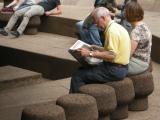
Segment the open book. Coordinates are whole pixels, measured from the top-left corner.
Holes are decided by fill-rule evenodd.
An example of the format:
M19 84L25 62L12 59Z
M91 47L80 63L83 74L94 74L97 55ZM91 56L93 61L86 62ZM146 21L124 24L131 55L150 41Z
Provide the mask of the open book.
M83 48L91 49L91 46L88 44L80 40L79 40L68 49L70 50L68 50L71 55L76 59L77 59L77 61L83 65L96 65L102 62L104 60L96 58L92 57L82 57L80 53L76 51L78 50L76 49Z

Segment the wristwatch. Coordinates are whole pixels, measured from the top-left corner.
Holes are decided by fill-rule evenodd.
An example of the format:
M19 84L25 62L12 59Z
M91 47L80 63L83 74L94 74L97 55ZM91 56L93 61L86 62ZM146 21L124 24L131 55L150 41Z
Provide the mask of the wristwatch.
M91 50L89 53L90 58L91 57L93 57L93 52Z

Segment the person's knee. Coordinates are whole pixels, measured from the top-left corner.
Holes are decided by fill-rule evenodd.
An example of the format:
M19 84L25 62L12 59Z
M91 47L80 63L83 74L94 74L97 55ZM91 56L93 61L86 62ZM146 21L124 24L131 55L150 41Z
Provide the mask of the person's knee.
M16 18L21 16L21 14L20 14L17 12L16 12L12 15Z
M72 76L73 83L74 82L82 82L83 78L84 78L84 74L86 74L82 71L84 70L79 70L75 72Z
M80 30L83 28L83 21L78 22L76 23L76 27L79 31Z
M25 13L23 17L26 18L31 18L32 16L32 14L28 13L26 13L26 15Z

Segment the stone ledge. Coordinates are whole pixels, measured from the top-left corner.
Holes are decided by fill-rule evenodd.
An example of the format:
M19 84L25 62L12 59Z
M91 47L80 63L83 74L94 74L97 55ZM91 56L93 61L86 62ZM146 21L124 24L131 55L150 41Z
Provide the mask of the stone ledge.
M12 66L2 66L4 67L0 67L0 90L2 90L6 88L11 88L19 86L24 86L32 83L36 83L40 82L41 74L36 72L34 72L20 68Z

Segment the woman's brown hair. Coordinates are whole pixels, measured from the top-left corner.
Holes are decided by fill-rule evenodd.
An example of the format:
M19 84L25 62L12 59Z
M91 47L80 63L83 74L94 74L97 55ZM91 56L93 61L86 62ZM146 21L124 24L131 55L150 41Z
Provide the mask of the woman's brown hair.
M138 21L143 20L144 14L144 10L143 9L138 2L134 1L130 1L132 2L127 3L125 10L125 16L128 22L134 22Z

